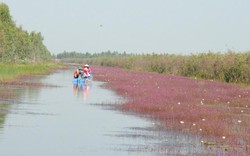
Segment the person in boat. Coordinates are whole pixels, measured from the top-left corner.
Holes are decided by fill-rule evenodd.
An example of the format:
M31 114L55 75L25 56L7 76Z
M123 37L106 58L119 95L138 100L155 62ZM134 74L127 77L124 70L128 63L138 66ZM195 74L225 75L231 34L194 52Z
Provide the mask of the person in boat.
M92 78L93 74L92 71L89 65L87 64L85 64L84 67L85 69L86 67L89 74L89 76L91 76Z
M74 71L74 78L78 78L78 77L83 75L83 70L81 66L77 66L79 67Z
M89 71L87 67L84 67L83 70L83 78L87 78L90 77Z

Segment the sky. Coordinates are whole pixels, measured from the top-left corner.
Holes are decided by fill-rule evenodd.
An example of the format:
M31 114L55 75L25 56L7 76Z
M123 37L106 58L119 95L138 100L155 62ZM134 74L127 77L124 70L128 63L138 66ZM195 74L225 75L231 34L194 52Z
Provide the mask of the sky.
M217 52L225 52L229 49L238 52L250 50L250 15L250 0L0 0L9 6L11 15L16 24L29 32L34 31L41 32L44 39L44 43L52 54L62 53L64 51L70 51L96 53L109 50L114 51L132 53L158 53L181 54L191 54L210 51Z

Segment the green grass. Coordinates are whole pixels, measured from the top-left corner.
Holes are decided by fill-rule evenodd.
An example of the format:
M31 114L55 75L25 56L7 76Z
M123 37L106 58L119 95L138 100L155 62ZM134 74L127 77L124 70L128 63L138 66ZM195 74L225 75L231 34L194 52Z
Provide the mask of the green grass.
M17 64L17 63L12 64L8 63L0 63L0 83L3 82L11 80L17 78L18 76L34 74L45 74L49 72L49 71L54 69L60 67L61 65L57 63L43 63L29 64L21 63Z

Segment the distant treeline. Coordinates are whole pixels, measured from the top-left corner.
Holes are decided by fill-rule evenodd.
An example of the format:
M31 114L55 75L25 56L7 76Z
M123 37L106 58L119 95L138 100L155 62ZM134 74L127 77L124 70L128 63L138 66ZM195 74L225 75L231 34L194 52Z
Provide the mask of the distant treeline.
M116 51L113 52L109 51L98 53L96 53L92 54L88 52L84 53L78 52L72 51L74 52L69 52L63 51L65 52L56 55L57 59L68 59L77 58L75 59L84 58L89 58L104 57L112 57L121 56L125 56L127 55L126 52L122 53L119 53Z
M27 62L31 62L46 61L51 59L51 54L43 43L43 38L40 32L38 33L34 32L28 33L27 31L23 30L21 26L17 27L15 23L12 19L8 6L5 4L0 2L0 61L3 62L19 62L23 61Z
M72 52L64 52L62 56L62 54L57 54L58 58L63 59L68 62L85 63L94 65L119 67L131 70L153 72L169 74L200 78L207 79L217 80L226 82L250 84L250 51L246 52L234 52L229 50L227 53L219 53L211 52L188 55L161 54L128 54L124 53L120 54L116 52L103 52L99 54L93 54L87 53L83 54ZM74 57L79 55L82 57ZM72 57L68 57L68 56L72 55Z

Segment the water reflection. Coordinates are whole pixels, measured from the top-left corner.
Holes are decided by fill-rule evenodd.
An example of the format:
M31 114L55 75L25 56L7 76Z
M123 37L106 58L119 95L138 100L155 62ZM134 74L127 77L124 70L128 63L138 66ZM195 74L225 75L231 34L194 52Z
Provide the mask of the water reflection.
M80 97L81 97L85 100L87 100L88 97L90 93L91 88L91 84L89 84L75 85L73 83L73 91L75 96Z
M16 107L18 103L21 103L20 99L24 94L30 97L33 97L39 94L39 90L34 91L34 90L28 87L23 88L16 86L9 85L5 86L1 86L0 89L0 132L3 127L4 129L4 125L7 117L10 112L13 112Z
M5 122L6 114L6 110L8 109L9 105L7 104L1 104L0 102L0 130L2 128Z

